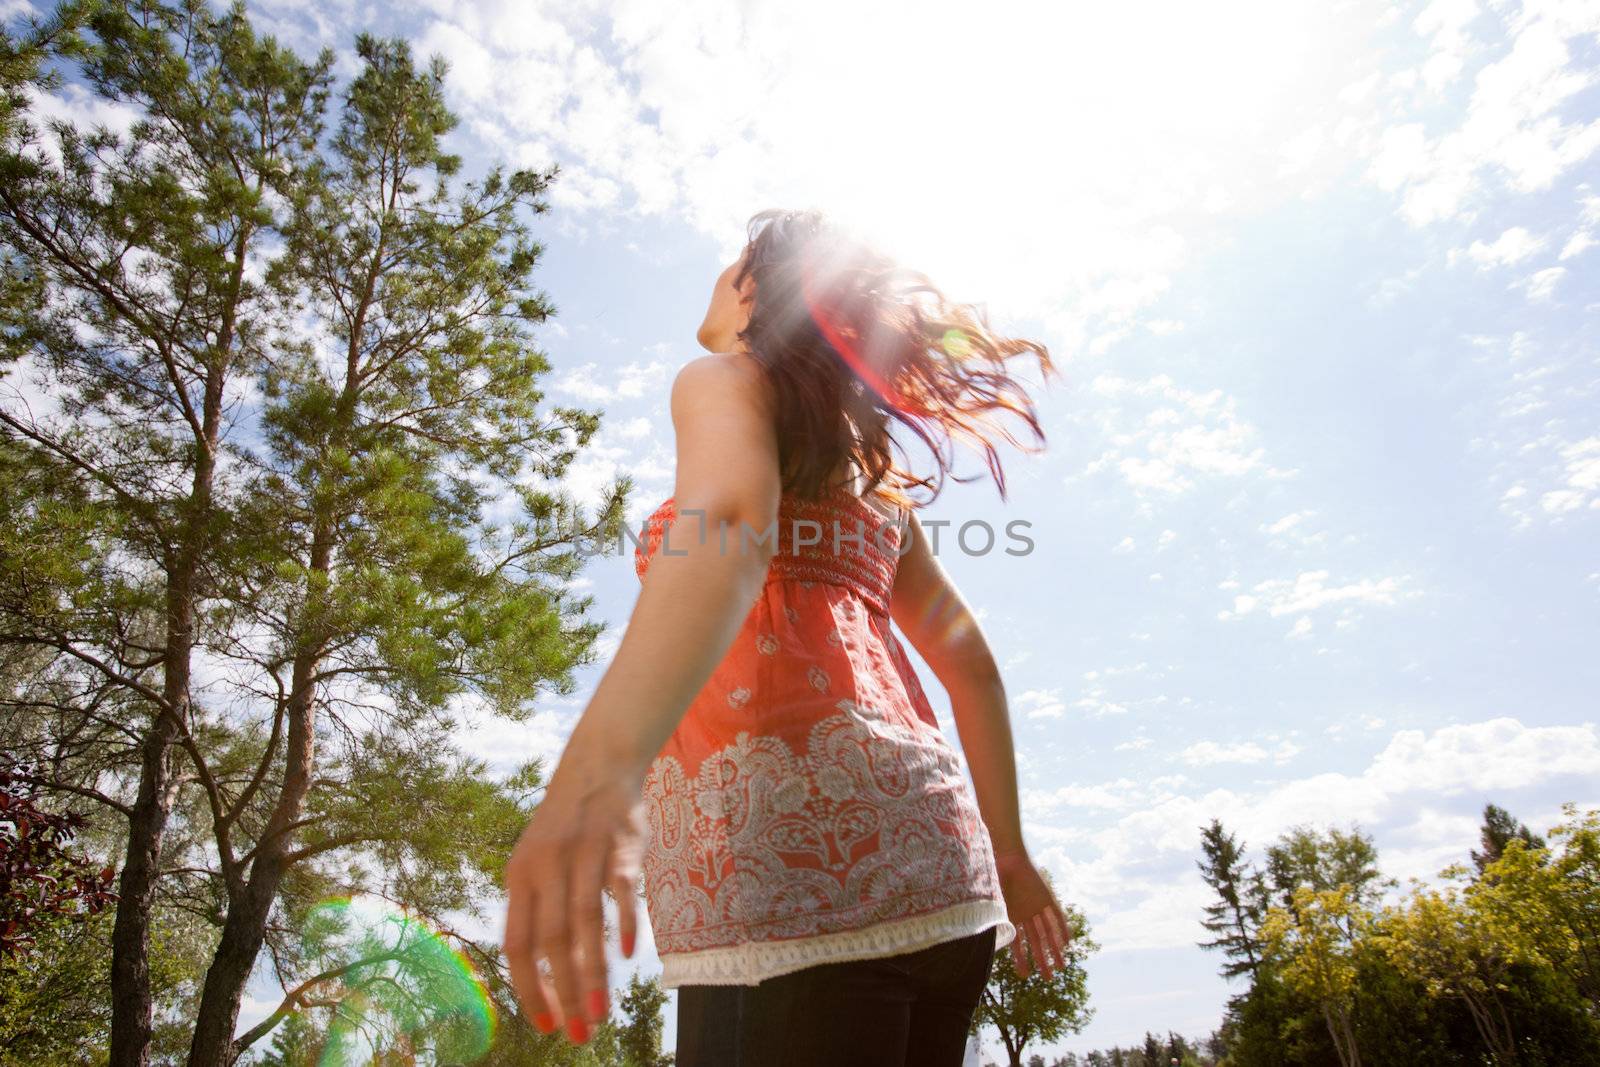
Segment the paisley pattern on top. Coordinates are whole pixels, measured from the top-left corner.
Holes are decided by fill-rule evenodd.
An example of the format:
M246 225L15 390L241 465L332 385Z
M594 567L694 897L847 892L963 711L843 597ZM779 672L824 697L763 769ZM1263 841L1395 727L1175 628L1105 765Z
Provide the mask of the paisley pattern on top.
M777 547L763 587L735 640L651 766L644 788L650 831L643 863L643 888L666 988L687 984L748 984L814 964L903 953L997 926L1002 947L1015 936L1003 903L990 842L959 757L942 732L913 668L892 630L889 608L905 528L845 489L814 500L782 498L775 531L727 531L722 550L738 551L737 538L775 535ZM679 553L696 539L720 536L669 498L649 518L634 557L641 582L660 552Z

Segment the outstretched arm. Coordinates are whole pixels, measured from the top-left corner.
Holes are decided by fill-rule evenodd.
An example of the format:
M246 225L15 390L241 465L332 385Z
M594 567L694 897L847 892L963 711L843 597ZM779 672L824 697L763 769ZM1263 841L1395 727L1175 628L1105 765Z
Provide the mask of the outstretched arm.
M651 763L732 643L764 583L774 544L742 537L742 525L764 532L776 518L781 489L770 399L758 367L748 358L711 354L684 365L672 385L671 409L677 442L675 499L680 517L668 535L667 548L655 557L617 650L569 740L542 800L507 863L508 901L504 948L519 1001L533 1023L546 1033L565 1023L570 1039L581 1043L608 1009L601 886L609 887L617 900L623 953L631 956L636 925L634 888L645 830L640 789ZM550 977L540 974L539 959L549 958ZM728 531L726 551L717 532L723 523Z
M709 354L683 366L672 385L671 408L678 449L674 496L678 516L664 550L655 556L614 658L571 737L561 765L592 754L604 757L606 768L620 768L639 781L733 641L763 585L775 543L741 536L742 527L764 532L776 519L781 491L773 413L760 370L751 359ZM727 529L726 548L717 531Z
M1028 855L1022 836L1015 759L1008 704L999 668L974 615L933 552L914 512L910 520L910 544L898 565L891 606L892 617L947 691L981 815L990 835L1009 915L1019 934L1012 960L1018 976L1024 976L1026 956L1047 975L1065 964L1065 943L1070 934L1063 912Z

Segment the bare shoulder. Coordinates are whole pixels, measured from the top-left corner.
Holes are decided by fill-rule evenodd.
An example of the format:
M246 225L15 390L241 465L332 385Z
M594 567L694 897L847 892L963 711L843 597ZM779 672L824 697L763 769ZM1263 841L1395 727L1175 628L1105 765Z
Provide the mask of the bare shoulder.
M762 517L775 515L780 495L779 456L773 414L760 367L749 357L711 355L694 358L677 371L672 387L671 411L678 451L674 493L680 505L702 508L708 513L747 516L760 529Z
M691 359L676 372L671 389L671 402L674 412L696 408L704 404L727 405L731 399L752 403L764 410L771 406L770 386L765 374L752 357L733 353L713 353Z

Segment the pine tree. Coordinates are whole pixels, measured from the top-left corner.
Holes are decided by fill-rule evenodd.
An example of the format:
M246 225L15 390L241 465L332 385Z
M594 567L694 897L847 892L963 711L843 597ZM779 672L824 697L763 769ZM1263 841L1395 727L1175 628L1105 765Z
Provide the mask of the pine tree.
M266 1052L260 1061L261 1067L315 1067L318 1058L319 1046L315 1029L304 1013L297 1012L287 1017L283 1023L274 1030L272 1040Z
M530 335L555 309L530 280L543 251L528 227L556 170L503 172L459 182L460 160L442 147L456 120L443 105L443 63L416 67L404 42L358 38L359 72L340 99L335 130L325 135L332 52L306 63L253 31L243 7L181 2L85 6L82 48L51 45L94 92L139 114L128 130L35 127L25 110L27 80L45 78L9 36L0 64L8 110L0 114L0 254L5 260L3 351L12 372L35 380L40 401L0 403L0 454L11 520L0 532L0 646L40 656L5 706L7 728L51 774L42 786L94 800L122 824L123 858L111 951L112 1067L147 1063L152 1041L151 934L163 902L214 922L196 1004L189 1063L230 1064L265 1030L234 1034L243 987L267 941L287 983L307 977L296 927L319 898L375 891L434 921L481 901L528 814L533 772L501 782L450 739L459 705L521 720L541 693L569 693L601 629L569 588L591 544L620 530L627 480L611 487L592 521L584 518L559 482L599 426L596 413L544 404L539 382L551 366Z
M1480 850L1473 850L1470 855L1479 875L1483 874L1486 868L1501 858L1507 845L1513 840L1521 840L1530 849L1543 849L1546 845L1544 839L1536 835L1524 824L1515 819L1508 810L1491 803L1485 806L1480 834Z
M1247 974L1254 977L1260 965L1259 927L1264 912L1261 876L1250 870L1244 861L1244 848L1232 833L1227 832L1219 820L1214 819L1202 831L1201 845L1203 856L1197 863L1204 880L1217 896L1217 901L1205 906L1202 926L1214 936L1212 940L1201 942L1201 948L1222 950L1226 960L1221 972L1227 979Z
M192 677L219 526L229 390L259 358L270 310L248 267L274 235L273 196L282 194L311 130L307 107L325 72L252 37L241 18L214 19L197 0L191 8L65 4L55 22L82 32L48 38L52 58L72 58L95 93L144 113L126 133L54 122L48 141L30 113L10 113L0 131L0 241L7 267L32 304L6 301L7 358L38 372L55 411L18 403L0 407L0 445L7 453L13 523L5 543L0 633L7 644L55 651L47 672L76 685L76 695L51 707L67 737L90 730L92 755L73 781L54 776L49 785L97 799L127 822L111 948L112 1067L145 1063L151 1038L150 920L169 819L182 780L176 752L193 738ZM107 797L94 785L107 772L131 778L131 796Z

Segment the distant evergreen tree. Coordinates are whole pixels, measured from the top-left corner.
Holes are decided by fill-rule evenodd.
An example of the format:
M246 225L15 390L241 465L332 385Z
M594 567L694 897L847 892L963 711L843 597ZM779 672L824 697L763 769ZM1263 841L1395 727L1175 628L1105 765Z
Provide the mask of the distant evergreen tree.
M1201 948L1222 950L1227 960L1222 969L1223 977L1231 978L1246 974L1254 975L1259 965L1260 950L1257 932L1263 911L1264 893L1260 876L1246 869L1243 847L1232 833L1227 832L1219 820L1214 819L1202 832L1202 859L1196 863L1206 884L1217 894L1217 900L1204 908L1203 927L1215 936L1209 941L1201 942Z
M303 1012L290 1015L274 1032L271 1043L261 1062L261 1067L316 1067L319 1050L319 1043L315 1028Z
M1480 875L1492 864L1501 858L1507 845L1513 840L1521 840L1531 849L1541 849L1545 847L1544 839L1532 833L1528 827L1514 818L1509 811L1492 803L1485 806L1480 834L1481 850L1473 850L1471 854L1474 865Z

